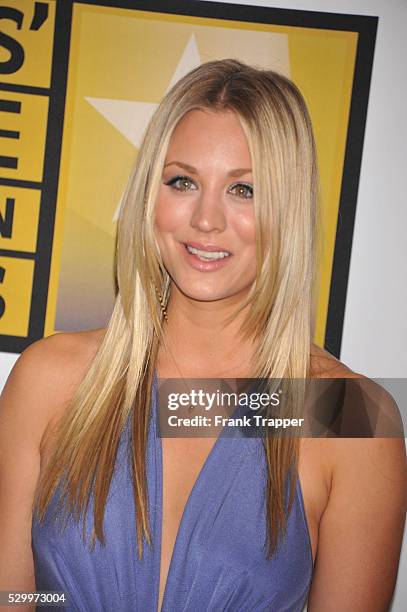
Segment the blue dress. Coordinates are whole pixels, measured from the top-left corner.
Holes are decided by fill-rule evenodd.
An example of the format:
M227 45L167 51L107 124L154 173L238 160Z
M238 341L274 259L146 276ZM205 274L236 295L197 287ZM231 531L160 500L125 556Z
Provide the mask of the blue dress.
M161 612L261 612L301 612L307 598L313 567L311 547L299 479L292 509L288 520L286 540L271 559L265 557L266 527L266 511L264 493L266 482L266 465L261 438L228 437L220 436L216 441L198 476L185 507L179 527L166 582ZM106 542L104 546L97 540L93 551L83 544L82 525L70 520L62 534L50 515L57 501L58 491L51 502L44 521L39 523L34 516L32 526L32 543L37 590L64 591L69 599L64 609L70 612L157 612L161 554L162 488L162 455L161 438L156 435L157 403L157 381L154 377L151 417L147 451L147 472L150 525L153 544L151 548L144 542L142 561L138 558L136 538L136 520L131 480L130 445L130 419L121 437L114 473L105 510L104 527ZM93 526L93 508L91 503L86 526L87 542Z

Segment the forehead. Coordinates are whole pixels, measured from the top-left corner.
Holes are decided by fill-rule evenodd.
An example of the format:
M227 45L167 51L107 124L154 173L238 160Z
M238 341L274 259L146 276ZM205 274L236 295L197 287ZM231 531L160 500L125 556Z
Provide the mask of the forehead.
M193 109L185 114L180 120L173 131L167 151L167 162L169 157L179 152L198 157L204 153L215 156L222 154L231 157L245 158L247 163L251 160L246 137L237 114L230 110L220 111Z

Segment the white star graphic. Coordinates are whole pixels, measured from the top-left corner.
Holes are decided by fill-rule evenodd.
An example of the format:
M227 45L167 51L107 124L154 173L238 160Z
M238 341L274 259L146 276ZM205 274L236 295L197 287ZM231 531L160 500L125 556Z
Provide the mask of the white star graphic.
M116 129L138 149L140 146L145 129L158 105L158 102L145 102L117 99L85 97L86 101L90 104ZM196 41L195 35L192 33L173 74L170 82L165 93L183 76L191 70L201 64L201 60ZM112 220L117 221L123 197L123 194L113 216Z

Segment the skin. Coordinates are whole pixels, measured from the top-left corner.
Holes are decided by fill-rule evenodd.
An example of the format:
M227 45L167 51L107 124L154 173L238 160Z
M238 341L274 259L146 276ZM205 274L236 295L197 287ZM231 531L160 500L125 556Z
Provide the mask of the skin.
M160 350L157 363L158 377L245 377L256 346L238 336L239 318L225 329L222 324L225 317L246 294L254 278L254 221L252 200L242 202L230 188L238 182L250 183L252 176L230 177L229 172L237 168L250 168L249 150L238 121L232 113L213 114L195 111L188 114L174 132L167 154L167 162L175 159L196 168L195 176L179 167L169 166L165 169L156 207L156 238L173 283L165 333L170 352ZM387 610L394 586L403 530L405 506L405 459L404 440L386 439L301 439L300 444L299 471L315 566L308 606L309 612L383 612ZM54 447L53 427L62 415L75 389L87 371L106 331L101 329L82 332L57 334L34 343L19 357L0 398L0 590L35 590L31 546L31 506L36 482ZM163 533L160 586L160 605L181 514L199 472L213 444L213 439L163 439ZM189 268L179 243L189 240L222 245L234 254L222 270L206 273ZM310 349L312 364L322 377L359 376L324 350L312 345ZM197 188L180 192L164 183L177 174L188 174Z

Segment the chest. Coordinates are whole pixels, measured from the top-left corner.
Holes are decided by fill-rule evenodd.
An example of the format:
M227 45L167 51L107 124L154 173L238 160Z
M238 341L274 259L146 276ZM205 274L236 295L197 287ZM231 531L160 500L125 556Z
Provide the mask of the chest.
M161 552L161 571L164 578L167 574L173 548L184 509L200 473L214 446L215 438L162 438L163 487L162 514L163 534ZM318 440L306 439L300 439L298 472L313 555L315 560L318 541L318 529L320 520L327 504L329 493L329 488L325 471L322 467L324 463L323 450Z
M215 443L215 438L162 438L162 533L160 571L159 610L160 610L164 592L164 588L167 578L172 554L183 512L198 477Z

